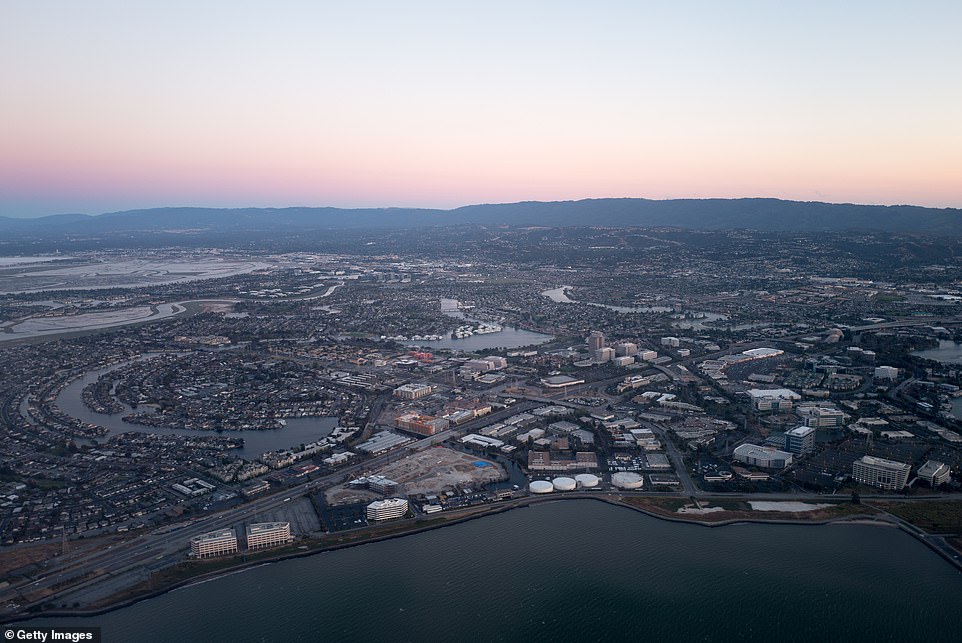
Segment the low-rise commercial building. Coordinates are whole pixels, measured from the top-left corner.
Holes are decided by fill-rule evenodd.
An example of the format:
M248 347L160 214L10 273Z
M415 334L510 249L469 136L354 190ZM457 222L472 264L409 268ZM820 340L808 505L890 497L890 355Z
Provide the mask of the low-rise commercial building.
M747 392L752 400L753 405L756 410L789 411L791 410L795 401L801 399L800 395L788 389L752 389Z
M773 469L781 469L791 464L794 456L790 453L769 447L751 444L742 444L735 449L733 453L733 458L737 461L754 466Z
M486 372L494 370L500 370L507 367L507 362L504 357L496 356L490 356L482 358L469 360L464 364L464 368L474 371L482 372Z
M270 489L270 483L265 480L260 480L248 484L243 487L242 492L243 495L248 498L267 491Z
M558 375L544 378L541 381L542 386L547 389L563 389L572 386L580 385L585 383L584 378L576 378L565 375Z
M429 395L433 392L433 387L427 384L409 383L396 388L393 393L395 397L407 400L412 400L421 398Z
M357 450L368 454L375 455L386 452L390 450L411 442L412 438L388 431L380 431L374 435L368 440L358 446Z
M528 469L532 471L567 471L596 469L599 467L597 457L594 452L576 452L575 459L565 459L553 458L549 452L545 451L535 451L531 450L528 455Z

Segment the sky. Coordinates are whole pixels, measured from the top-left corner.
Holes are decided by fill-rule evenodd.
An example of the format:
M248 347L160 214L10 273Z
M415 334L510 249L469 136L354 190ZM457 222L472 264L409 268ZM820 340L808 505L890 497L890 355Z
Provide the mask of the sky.
M479 203L614 197L674 198L769 197L815 201L962 207L962 4L959 0L653 1L377 1L111 0L3 0L0 4L0 216L26 217L169 206L451 207Z

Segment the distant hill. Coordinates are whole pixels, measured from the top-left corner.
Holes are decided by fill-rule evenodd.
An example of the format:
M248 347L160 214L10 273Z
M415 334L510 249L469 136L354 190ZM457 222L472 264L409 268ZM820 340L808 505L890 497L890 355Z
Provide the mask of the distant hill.
M792 231L807 232L852 230L919 233L962 236L962 210L927 208L907 205L887 206L788 201L762 198L738 199L692 199L658 200L622 198L572 201L474 205L450 210L399 208L344 209L325 207L262 208L223 209L182 207L135 210L97 215L60 215L31 219L0 218L0 235L99 234L197 230L215 234L306 229L366 228L402 228L459 225L521 225L559 227L580 226L605 226L672 227L707 230L746 229L764 231Z

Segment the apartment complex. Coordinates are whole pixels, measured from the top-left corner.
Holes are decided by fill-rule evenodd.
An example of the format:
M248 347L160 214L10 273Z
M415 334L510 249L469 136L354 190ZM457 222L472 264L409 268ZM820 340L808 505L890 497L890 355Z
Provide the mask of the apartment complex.
M444 418L439 418L414 412L402 414L395 419L396 427L423 436L431 436L447 429L450 425L450 421Z

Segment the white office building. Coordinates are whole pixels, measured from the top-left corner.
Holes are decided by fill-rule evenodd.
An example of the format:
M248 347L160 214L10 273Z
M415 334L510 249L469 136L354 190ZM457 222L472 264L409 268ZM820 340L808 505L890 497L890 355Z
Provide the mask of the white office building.
M190 540L191 556L197 558L207 558L224 555L232 554L238 552L238 544L236 535L233 529L229 528L206 533L195 537Z
M867 455L853 462L853 478L860 483L888 490L900 490L906 486L911 467L907 464Z
M803 419L805 426L822 428L827 427L839 427L844 426L846 415L838 409L829 407L811 406L799 406L796 411L799 416Z
M246 529L246 537L248 550L254 550L272 547L288 543L293 540L291 533L289 522L270 522L266 523L254 523L249 525Z
M877 379L894 380L898 379L898 375L899 369L891 366L877 366L874 371L874 378Z
M407 513L409 505L407 499L395 498L390 498L373 502L368 505L366 509L366 516L368 521L379 521L403 517Z

